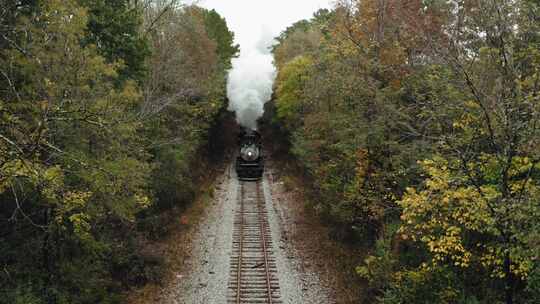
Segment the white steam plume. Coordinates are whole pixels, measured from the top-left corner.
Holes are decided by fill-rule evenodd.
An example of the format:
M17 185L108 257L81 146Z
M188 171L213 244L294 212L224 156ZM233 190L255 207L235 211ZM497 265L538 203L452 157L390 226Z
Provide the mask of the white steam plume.
M264 104L271 99L273 82L276 76L276 72L273 63L273 58L269 48L274 41L270 32L263 29L262 39L254 47L242 50L239 58L233 59L232 65L232 69L229 73L227 88L227 93L229 100L229 110L236 112L236 116L238 123L247 128L257 129L257 119L263 115L264 111Z

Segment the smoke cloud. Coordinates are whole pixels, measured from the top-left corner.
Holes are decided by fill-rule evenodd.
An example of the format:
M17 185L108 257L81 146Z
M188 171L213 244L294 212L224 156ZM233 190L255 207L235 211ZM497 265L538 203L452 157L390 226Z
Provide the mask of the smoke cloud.
M229 74L227 88L227 93L229 100L229 110L236 112L236 117L239 124L247 128L257 129L257 119L261 117L264 113L264 104L271 99L273 85L276 75L272 54L269 49L274 41L270 32L263 29L262 38L257 44L250 48L242 49L239 58L233 59L232 68Z

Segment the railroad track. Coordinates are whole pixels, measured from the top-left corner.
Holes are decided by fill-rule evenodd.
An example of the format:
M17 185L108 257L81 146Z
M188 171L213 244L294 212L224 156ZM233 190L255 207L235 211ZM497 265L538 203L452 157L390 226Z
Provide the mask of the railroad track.
M272 253L272 246L271 233L268 222L268 217L264 197L261 193L261 183L240 181L239 198L238 205L235 215L233 233L233 250L230 261L230 277L228 289L228 303L262 303L277 304L281 303L276 263Z

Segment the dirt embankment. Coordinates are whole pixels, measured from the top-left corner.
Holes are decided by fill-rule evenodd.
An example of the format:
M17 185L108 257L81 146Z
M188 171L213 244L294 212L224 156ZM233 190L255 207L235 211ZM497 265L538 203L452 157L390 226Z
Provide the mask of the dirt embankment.
M148 255L159 256L164 262L164 271L161 283L150 283L140 288L132 290L127 296L126 304L133 304L166 303L163 302L166 297L174 288L173 282L177 280L182 279L189 270L190 261L193 257L198 255L198 244L200 235L198 234L201 229L200 222L206 219L208 210L212 208L215 200L215 195L216 183L220 183L218 179L224 177L224 169L217 172L218 176L216 179L216 174L210 174L201 187L201 191L191 206L187 209L183 211L171 210L174 219L167 229L169 232L166 237L147 244L145 250Z
M284 162L273 163L272 168L280 168L268 172L272 181L272 195L275 207L281 224L282 236L281 245L288 253L297 272L303 274L301 280L303 293L312 294L308 297L317 297L319 286L323 286L330 294L330 302L315 302L319 303L363 303L365 292L363 288L364 284L355 273L355 267L360 264L366 252L361 248L346 245L331 238L331 229L323 225L320 219L309 206L303 194L303 181L286 167Z

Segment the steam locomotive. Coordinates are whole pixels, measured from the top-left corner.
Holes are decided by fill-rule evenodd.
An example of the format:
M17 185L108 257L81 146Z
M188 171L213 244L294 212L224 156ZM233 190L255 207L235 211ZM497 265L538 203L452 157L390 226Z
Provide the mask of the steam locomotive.
M262 151L262 145L261 136L256 130L242 130L238 137L239 152L236 161L236 169L239 180L257 180L263 177L262 176L264 171L264 159Z

